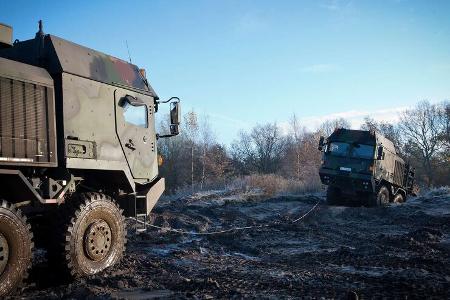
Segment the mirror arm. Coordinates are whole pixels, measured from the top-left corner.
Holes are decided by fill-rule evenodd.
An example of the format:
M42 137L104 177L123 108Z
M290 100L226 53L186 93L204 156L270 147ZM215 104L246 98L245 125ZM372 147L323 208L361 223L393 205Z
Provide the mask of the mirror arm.
M173 137L179 134L166 134L164 135L156 134L156 139L162 138L166 138Z
M155 106L155 112L159 111L158 110L159 104L164 104L169 102L173 100L174 100L174 104L175 103L181 102L180 101L179 97L173 97L169 98L170 99L164 101L154 100Z
M167 100L163 101L156 101L158 104L163 103L167 103L173 100L175 100L175 102L180 102L180 101L179 97L172 97Z

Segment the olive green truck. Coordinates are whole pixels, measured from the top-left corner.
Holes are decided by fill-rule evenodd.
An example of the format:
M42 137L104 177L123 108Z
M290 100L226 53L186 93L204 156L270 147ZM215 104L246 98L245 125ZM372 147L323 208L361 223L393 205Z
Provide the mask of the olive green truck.
M390 202L405 202L408 195L415 193L414 178L414 170L399 155L392 142L376 131L353 130L338 128L326 139L321 136L318 149L323 152L322 163L319 172L321 182L328 186L326 195L329 205L362 205L370 207L386 205Z
M125 249L126 237L125 216L136 217L141 225L165 189L164 179L158 176L157 139L178 134L180 114L178 97L161 102L146 78L145 71L130 63L43 32L40 21L39 30L31 40L12 42L12 28L0 23L0 298L16 289L26 277L31 263L34 244L47 248L49 260L63 272L74 277L95 274L119 261ZM170 133L158 135L155 129L155 116L161 103L169 103L170 120Z

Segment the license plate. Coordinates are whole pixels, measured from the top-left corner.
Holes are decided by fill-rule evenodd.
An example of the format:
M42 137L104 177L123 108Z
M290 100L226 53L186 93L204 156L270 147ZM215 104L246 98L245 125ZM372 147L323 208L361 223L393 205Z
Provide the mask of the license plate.
M343 171L351 172L351 168L345 167L340 167L340 170Z

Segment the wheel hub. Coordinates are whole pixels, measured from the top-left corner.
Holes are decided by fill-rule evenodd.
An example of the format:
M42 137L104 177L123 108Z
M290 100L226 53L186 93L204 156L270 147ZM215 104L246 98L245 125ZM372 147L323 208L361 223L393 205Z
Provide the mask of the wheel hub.
M5 269L6 268L9 256L9 246L7 241L5 237L0 233L0 275L2 274Z
M105 258L109 251L111 246L111 230L108 224L103 220L97 220L90 224L85 233L84 247L88 257L95 261L99 261Z

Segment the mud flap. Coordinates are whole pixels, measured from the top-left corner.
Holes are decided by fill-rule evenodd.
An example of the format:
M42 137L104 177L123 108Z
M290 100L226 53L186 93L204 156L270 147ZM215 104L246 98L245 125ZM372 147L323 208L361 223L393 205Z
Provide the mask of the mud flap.
M137 187L138 191L137 190L138 195L146 196L144 197L137 197L136 201L136 213L145 213L147 216L151 211L160 197L163 193L165 189L165 178L158 178L150 184Z

